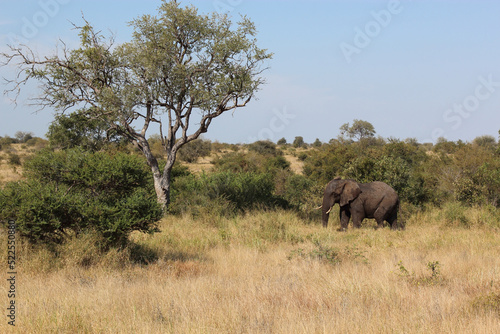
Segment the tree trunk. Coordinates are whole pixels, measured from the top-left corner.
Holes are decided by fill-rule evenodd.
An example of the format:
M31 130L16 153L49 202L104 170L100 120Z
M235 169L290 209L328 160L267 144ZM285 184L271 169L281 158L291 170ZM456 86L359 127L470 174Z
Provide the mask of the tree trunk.
M170 201L170 182L169 180L165 180L164 175L160 175L162 174L160 173L153 175L154 181L154 186L157 197L158 204L159 203L162 207L163 211L167 211L166 210Z
M165 167L162 172L159 167L158 160L154 156L151 151L148 142L144 139L134 143L143 153L146 158L148 164L151 169L153 176L154 183L154 187L157 197L158 202L162 207L162 209L165 213L170 203L171 175L171 173L175 160L175 153L177 152L172 152L172 150L167 151L167 161Z
M175 160L175 156L169 154L168 159L162 174L156 162L156 166L152 166L153 175L154 181L154 186L157 197L158 202L162 207L163 211L166 212L170 203L171 185L171 173Z

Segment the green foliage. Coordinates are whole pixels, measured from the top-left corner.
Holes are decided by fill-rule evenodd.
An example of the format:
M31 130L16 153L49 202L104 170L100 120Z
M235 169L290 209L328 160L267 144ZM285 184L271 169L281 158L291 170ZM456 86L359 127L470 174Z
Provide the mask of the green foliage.
M314 196L315 194L310 192L313 186L313 182L304 176L302 175L294 174L289 176L286 180L285 189L283 196L284 199L288 202L290 206L297 208L302 209L304 205L308 202L308 198Z
M357 152L349 145L345 145L338 143L334 143L332 144L324 145L316 150L309 153L309 157L305 160L304 169L304 174L311 179L311 181L326 185L332 179L337 176L341 176L348 163L357 157Z
M122 243L133 230L148 232L154 231L156 221L160 219L162 214L151 189L148 171L139 157L122 153L112 154L101 152L93 153L79 149L56 152L44 150L25 163L27 180L19 183L9 183L0 194L0 203L3 208L1 215L2 220L15 219L18 225L19 232L33 242L61 242L70 231L77 233L92 230L97 231L110 244Z
M284 138L279 139L277 143L277 145L285 145L287 144L287 140L283 137Z
M314 147L320 147L322 146L322 142L317 138L313 144L311 145Z
M297 148L301 148L306 146L306 145L302 136L296 136L293 143L293 147Z
M497 161L493 163L485 163L475 170L469 170L464 172L455 182L455 198L459 201L468 205L481 204L491 204L497 206L500 204L500 165Z
M288 170L290 167L290 162L284 157L280 155L277 156L269 159L268 159L266 163L265 164L265 170L270 173L275 175L277 171L282 170Z
M459 226L467 228L471 227L471 222L466 212L466 208L460 203L456 202L450 202L445 204L441 213L443 219L448 226Z
M308 158L308 154L304 152L300 153L299 153L297 157L300 161L304 161Z
M11 146L11 144L16 143L16 140L8 136L5 136L0 138L0 147L3 149L7 148Z
M211 142L207 140L197 139L190 142L183 146L178 153L178 158L183 161L190 163L196 162L198 158L203 157L209 156L211 152Z
M264 149L259 145L251 149L249 153L239 152L231 152L217 158L212 161L215 171L222 172L245 173L251 172L254 173L269 173L272 175L276 175L281 170L286 170L290 168L290 164L282 155L281 151L277 150L273 151L268 148ZM265 152L265 154L259 153L257 151Z
M270 141L258 141L249 145L248 146L249 150L252 151L256 152L263 155L266 155L274 157L283 155L282 151L277 149L276 144Z
M437 141L436 145L434 145L433 150L435 152L445 154L451 154L455 153L458 149L462 148L465 144L461 141L455 142L449 141L444 138L439 138Z
M21 164L21 159L19 155L15 153L11 152L9 152L7 156L7 160L9 164L9 165L14 166L20 166Z
M228 171L209 174L203 174L199 176L190 175L176 179L174 183L174 192L172 204L170 210L174 213L188 212L195 213L201 209L213 209L213 205L217 205L222 215L233 214L240 211L257 207L274 207L280 203L280 200L274 196L274 184L271 175L267 174L247 172L248 173L233 173Z
M323 146L317 150L310 152L307 160L305 160L304 172L312 181L326 184L336 176L354 179L359 182L364 183L375 181L382 181L392 186L398 193L403 200L416 204L421 204L428 200L430 195L424 187L426 180L419 170L422 163L426 160L427 156L411 143L394 142L381 146L374 146L364 149L364 143L343 144L335 142Z
M226 171L235 173L248 172L256 172L263 169L264 162L264 158L260 155L253 152L246 154L242 152L231 152L222 156L215 158L212 162L216 171Z
M449 195L451 199L457 200L466 205L485 204L490 204L499 207L500 179L500 157L494 154L491 148L487 148L471 144L467 144L457 149L453 155L446 155L433 158L432 172L436 174L436 182L438 187L444 189Z
M475 138L473 141L473 145L482 147L494 151L497 146L497 144L496 140L493 136L487 135L483 135L485 136L480 136Z
M28 47L20 48L11 47L9 53L3 53L6 62L17 66L17 74L11 82L14 91L29 81L39 81L43 93L38 101L41 106L47 106L59 113L72 112L72 116L60 116L59 123L68 122L70 126L54 125L48 135L56 147L64 148L83 146L92 151L97 151L105 133L107 139L116 134L130 142L143 153L157 183L157 199L165 206L169 201L170 181L168 177L180 148L207 132L214 119L227 112L246 106L265 81L262 75L273 54L257 45L257 30L254 23L244 16L235 25L227 14L200 14L194 6L182 7L179 1L163 1L154 15L142 15L129 23L133 30L130 41L115 46L115 38L105 36L84 19L84 24L77 28L80 39L79 46L40 60L36 53ZM147 131L155 122L163 133L163 146L168 148L166 170L158 171L157 162L146 139Z
M351 127L349 123L343 124L340 128L340 134L342 138L347 138L352 140L356 138L359 142L364 139L373 138L376 132L373 125L369 122L355 119Z
M383 181L395 188L403 201L415 205L421 206L426 203L436 204L440 205L450 200L457 200L467 205L484 204L499 205L500 183L500 157L493 153L491 149L473 144L442 142L437 145L438 149L431 152L424 146L419 144L412 140L402 141L391 139L386 143L366 146L365 142L343 143L334 141L319 148L308 152L308 157L304 162L304 174L312 181L325 185L336 176L354 179L359 182ZM449 145L446 150L443 145Z
M91 151L98 151L105 147L111 143L120 143L121 139L116 133L109 131L109 125L102 120L90 118L84 110L67 115L63 114L57 115L54 121L52 122L46 135L49 141L49 145L54 148L65 149L79 147Z

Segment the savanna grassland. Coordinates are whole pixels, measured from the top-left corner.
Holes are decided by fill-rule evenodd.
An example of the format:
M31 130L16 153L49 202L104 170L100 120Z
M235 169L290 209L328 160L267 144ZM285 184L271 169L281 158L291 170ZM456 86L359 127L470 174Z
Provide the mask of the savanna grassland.
M339 233L334 226L325 229L315 224L305 224L297 215L284 211L254 212L234 218L198 217L189 216L166 218L160 222L160 232L152 235L133 233L129 247L102 253L95 236L87 234L59 247L55 252L22 243L18 244L18 315L15 329L8 325L5 319L0 324L0 332L33 333L374 333L497 333L500 329L500 240L493 213L483 210L469 209L475 226L468 228L460 227L441 211L431 209L412 216L405 231L375 230L370 222L363 229ZM3 283L1 297L6 300L6 287ZM7 243L2 233L2 245ZM6 263L4 251L1 262Z
M366 157L347 151L356 147L337 144L316 149L284 150L285 163L278 156L270 168L265 155L249 150L235 153L230 149L184 164L193 174L183 171L174 185L182 190L175 194L171 212L159 222L155 233L132 232L121 246L109 246L100 234L87 230L77 234L68 233L62 242L34 243L18 236L16 240L16 327L8 325L6 308L9 302L6 268L0 294L5 316L0 323L0 333L496 333L500 332L500 212L494 204L496 185L487 180L494 180L495 165L482 162L496 156L487 152L478 157L464 154L475 150L466 146L451 153L408 151L414 144L373 146ZM367 220L361 229L338 232L338 207L333 211L328 228L321 227L319 210L312 209L321 202L321 189L304 181L299 172L320 178L319 170L311 169L326 157L342 166L335 149L350 159L344 172L371 177L369 172L392 177L405 192L402 213L406 223L406 231L392 231L387 228L376 230L374 221ZM242 166L249 168L267 168L275 183L270 189L293 207L267 206L259 198L272 199L256 187L255 194L256 206L237 210L242 194L229 192L222 200L191 191L207 184L218 191L217 184L226 177L235 185L245 184L268 185L265 178L243 176L233 179L228 176ZM2 183L25 178L23 171L31 153L14 143L11 150L2 150ZM7 262L7 233L2 231L0 238L2 264ZM473 181L456 185L447 181L454 172ZM407 160L379 158L379 154L393 154L396 150ZM395 163L405 166L416 165L415 169L400 168L405 174L390 172ZM470 175L456 171L471 170L474 165L487 166ZM436 193L449 191L448 198L440 203ZM437 169L443 172L434 178L427 171ZM481 203L475 201L479 193L488 194ZM369 164L370 160L380 161L385 165ZM409 203L411 199L422 202L418 205ZM217 169L205 174L206 167ZM417 175L427 182L418 182Z

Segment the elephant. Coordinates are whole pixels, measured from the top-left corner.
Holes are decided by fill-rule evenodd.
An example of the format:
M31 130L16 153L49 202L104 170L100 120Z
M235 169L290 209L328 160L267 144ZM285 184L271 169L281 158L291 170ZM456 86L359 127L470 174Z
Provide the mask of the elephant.
M404 223L398 223L398 214L400 201L398 195L394 189L385 183L377 181L363 184L350 179L342 179L338 177L328 183L324 192L322 208L322 223L325 228L328 224L329 214L335 204L339 202L340 210L340 220L341 224L340 231L346 231L350 218L352 218L354 228L360 228L364 218L374 218L377 223L377 228L384 227L384 221L388 222L392 230L404 229Z

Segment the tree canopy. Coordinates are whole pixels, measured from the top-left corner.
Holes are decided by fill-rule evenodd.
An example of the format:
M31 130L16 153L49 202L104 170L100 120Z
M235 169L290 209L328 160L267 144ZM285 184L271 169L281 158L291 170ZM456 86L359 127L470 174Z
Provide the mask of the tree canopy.
M359 120L355 119L351 127L349 123L343 124L340 128L340 132L342 137L346 137L352 140L356 139L359 141L363 139L369 138L373 138L376 132L373 125L367 121Z
M209 15L200 15L195 7L182 8L178 2L164 0L156 15L144 15L130 22L134 30L132 41L115 46L113 37L107 38L84 19L85 25L78 27L81 47L69 50L62 41L62 49L55 55L41 59L28 47L11 48L11 52L1 54L5 64L17 64L18 76L10 82L9 92L18 93L23 84L30 80L41 82L42 92L36 102L42 107L54 108L58 113L80 111L89 120L99 120L110 131L125 138L143 152L153 173L158 201L166 206L170 196L170 175L178 149L207 131L213 119L224 113L247 105L264 81L260 74L266 69L265 64L273 55L257 46L255 25L246 17L242 17L235 27L228 16L216 13ZM158 125L167 160L164 170L160 170L157 158L152 154L146 134L154 122Z

